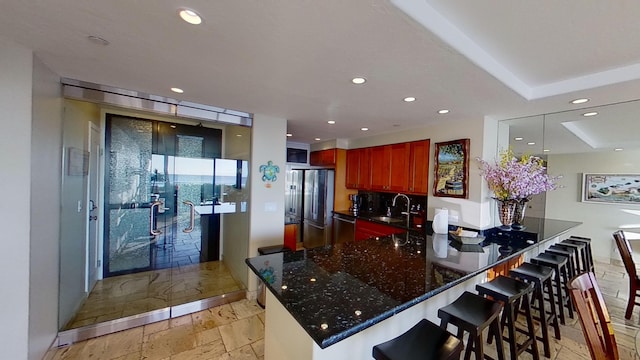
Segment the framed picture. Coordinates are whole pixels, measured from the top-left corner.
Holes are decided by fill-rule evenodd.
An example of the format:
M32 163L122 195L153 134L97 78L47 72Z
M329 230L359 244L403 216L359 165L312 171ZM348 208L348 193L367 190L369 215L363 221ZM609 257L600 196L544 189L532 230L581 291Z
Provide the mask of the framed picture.
M584 173L582 185L582 202L626 204L635 204L640 205L640 174L608 174L598 173L594 174Z
M464 198L468 198L468 175L469 149L470 139L460 139L451 141L438 143L435 144L435 156L433 196Z

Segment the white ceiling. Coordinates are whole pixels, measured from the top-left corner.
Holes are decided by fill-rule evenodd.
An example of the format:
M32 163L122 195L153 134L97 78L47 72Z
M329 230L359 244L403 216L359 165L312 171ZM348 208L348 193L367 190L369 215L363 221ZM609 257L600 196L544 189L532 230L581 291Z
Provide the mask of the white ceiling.
M432 123L478 119L488 116L500 119L574 109L568 102L577 97L591 97L591 106L635 99L640 92L640 44L638 40L640 2L629 0L606 2L595 0L534 1L392 0L255 1L243 0L135 0L45 0L0 0L0 36L33 49L36 55L60 76L215 106L287 118L293 141L313 143L314 139L352 138L419 127ZM181 6L194 9L205 19L201 26L190 25L180 20L176 13ZM95 45L86 38L94 34L111 42L108 46ZM367 84L356 86L349 82L354 75L367 77ZM184 88L185 94L177 95L168 90L172 87ZM403 97L415 96L417 101L405 104ZM452 110L448 115L436 114L442 107Z

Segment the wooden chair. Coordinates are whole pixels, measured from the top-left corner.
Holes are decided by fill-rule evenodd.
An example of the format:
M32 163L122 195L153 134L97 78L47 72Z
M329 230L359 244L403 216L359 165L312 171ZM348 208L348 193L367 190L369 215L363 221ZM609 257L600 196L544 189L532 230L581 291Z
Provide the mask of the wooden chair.
M616 244L621 256L627 273L629 278L629 297L625 314L625 319L630 319L632 314L634 305L640 305L640 303L636 302L636 298L640 296L640 279L638 276L635 264L632 255L632 249L622 230L619 230L613 233Z
M579 317L583 331L592 359L597 360L618 360L619 356L612 325L607 309L596 281L595 276L592 272L587 272L573 278L568 285L569 291Z

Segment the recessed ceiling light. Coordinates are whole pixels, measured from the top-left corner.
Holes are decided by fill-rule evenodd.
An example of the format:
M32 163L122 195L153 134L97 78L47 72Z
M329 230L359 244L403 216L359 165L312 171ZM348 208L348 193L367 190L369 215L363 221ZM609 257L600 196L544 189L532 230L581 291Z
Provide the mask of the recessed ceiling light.
M322 139L320 138L315 138L314 140L316 141L320 141Z
M87 36L87 39L93 43L97 45L99 45L106 46L110 44L110 42L103 38L96 36Z
M195 25L197 25L202 23L202 19L195 11L188 9L183 9L179 11L179 16L186 22Z
M242 137L242 134L236 134L236 137Z
M175 124L171 124L170 127L175 129L177 126Z
M287 137L291 137L294 135L290 133L287 133L286 135Z
M437 112L440 114L445 114L449 113L450 110L446 109L442 109Z
M580 104L588 102L591 99L585 98L581 98L573 100L570 102L573 104Z
M405 97L403 100L406 102L413 102L417 99L414 97Z
M335 124L335 121L334 120L330 120L326 122L329 124Z
M176 93L182 94L183 92L184 94L184 90L180 88L174 87L172 87L171 90L172 91Z
M623 148L615 148L614 151L623 151Z
M367 80L363 77L356 77L351 80L353 84L364 84Z
M583 116L587 117L594 116L598 114L598 112L588 112L581 115L583 115Z
M551 150L547 149L543 149L543 152L548 152Z
M370 129L366 127L362 127L361 130L363 131L367 131Z
M527 145L535 145L535 142L528 142Z
M515 137L514 140L517 141L522 141L523 139L523 137Z

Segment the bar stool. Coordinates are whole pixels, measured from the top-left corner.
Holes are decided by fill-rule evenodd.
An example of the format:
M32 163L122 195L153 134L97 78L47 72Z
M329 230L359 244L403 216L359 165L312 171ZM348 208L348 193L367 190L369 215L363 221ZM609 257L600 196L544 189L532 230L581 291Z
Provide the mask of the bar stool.
M556 289L556 298L554 301L558 306L561 325L566 325L564 308L567 308L569 317L573 319L574 317L570 298L566 284L568 284L570 278L567 269L568 257L549 253L542 253L531 259L531 262L535 264L549 267L554 269L554 282Z
M501 275L489 282L476 285L476 289L481 295L488 296L495 300L502 302L504 305L501 322L501 328L507 327L508 331L508 337L503 336L503 340L509 344L511 359L516 359L522 352L527 351L532 354L534 360L539 360L539 354L536 339L536 331L534 326L530 303L530 298L533 293L534 285ZM527 323L527 330L516 327L517 313L518 308L523 310ZM517 344L516 331L528 335L522 344ZM489 342L491 341L492 332L490 333Z
M539 311L539 317L533 317L541 323L542 337L537 338L543 343L545 357L550 357L550 342L548 330L548 326L552 326L554 330L555 339L561 340L561 336L556 308L553 301L554 297L553 291L552 278L554 274L554 270L548 267L525 262L517 268L510 270L509 276L534 284L534 299L531 306ZM550 304L550 313L545 310L545 287L551 301ZM537 301L537 307L532 306Z
M595 270L592 251L591 246L591 240L590 238L575 236L572 235L568 240L574 242L576 241L584 243L586 245L585 249L587 266L588 268L587 272L593 272L595 275Z
M568 246L570 245L559 243L550 246L546 251L554 250L554 251L558 250L562 250L569 253L571 265L569 266L573 267L574 276L581 274L579 263L579 258L578 251L576 247Z
M576 263L578 266L578 274L584 273L590 271L590 266L587 259L586 250L586 244L583 242L567 239L565 239L558 244L560 245L567 246L576 248L577 253L577 257L578 261Z
M395 338L380 344L374 346L372 352L373 358L377 360L397 360L412 359L439 360L437 359L450 360L459 359L463 348L462 341L433 323L424 318L409 330Z
M545 253L556 255L563 256L567 258L567 268L569 279L571 279L577 275L574 266L573 255L573 251L569 250L565 250L559 247L554 247L552 246L546 250Z
M496 336L496 347L499 360L504 360L504 351L499 316L503 306L501 303L491 300L470 292L464 292L461 296L452 303L438 310L438 316L441 320L440 328L446 329L448 324L456 325L457 329L457 337L462 340L465 331L469 333L468 341L465 352L465 359L469 360L472 348L476 356L476 360L481 360L485 358L483 346L482 333L484 329L490 328Z

